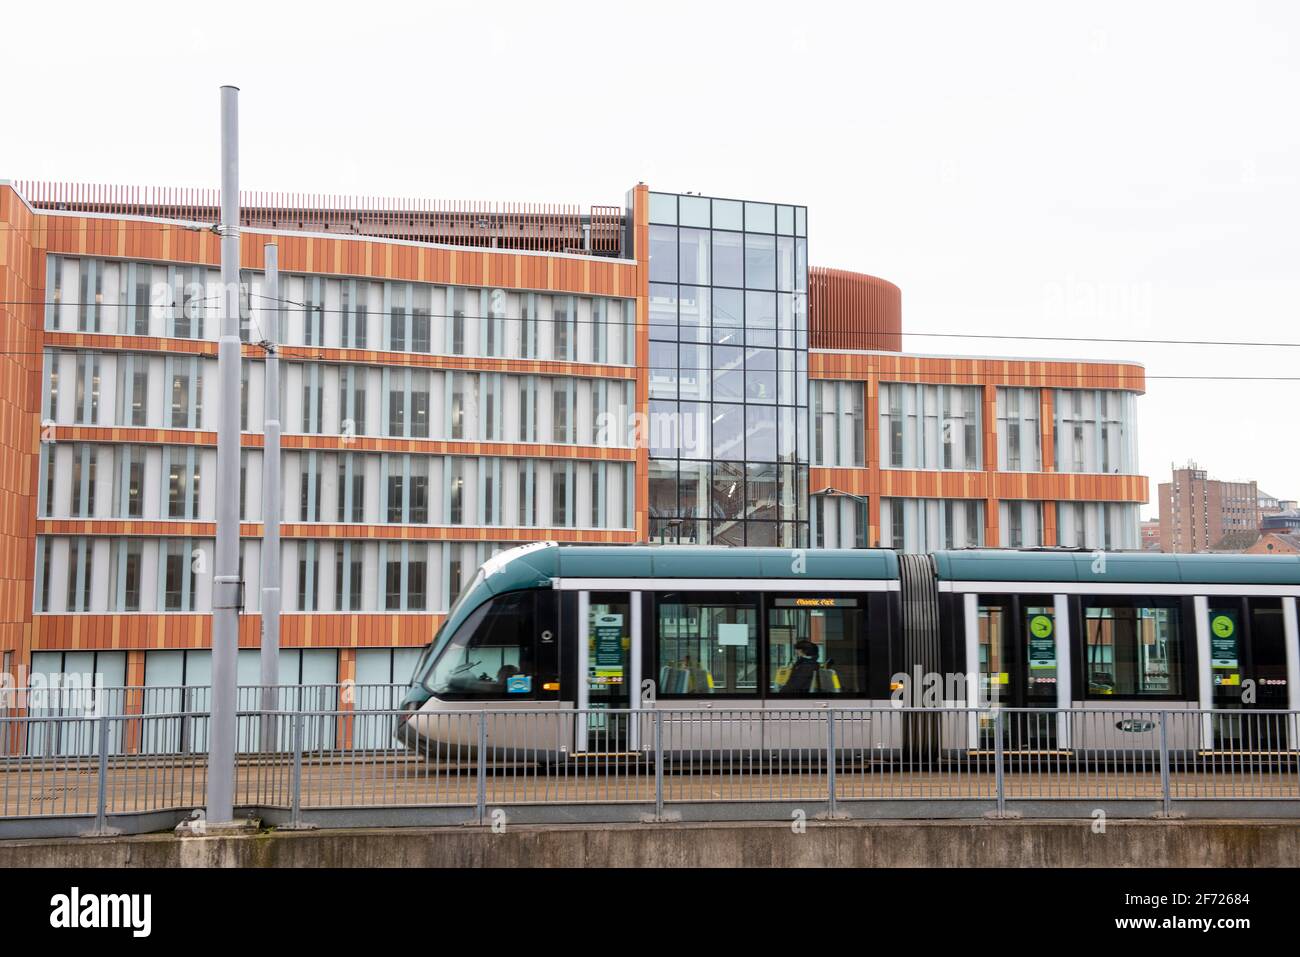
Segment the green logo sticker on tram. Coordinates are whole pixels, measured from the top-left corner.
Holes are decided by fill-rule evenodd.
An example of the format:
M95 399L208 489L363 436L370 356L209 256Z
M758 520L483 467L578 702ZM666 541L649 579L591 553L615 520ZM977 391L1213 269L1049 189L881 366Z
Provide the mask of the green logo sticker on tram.
M1053 637L1054 621L1050 614L1033 614L1028 621L1030 634L1029 643L1029 668L1038 670L1053 669L1057 668L1056 645Z
M1238 642L1236 635L1237 615L1233 612L1214 612L1210 619L1210 649L1211 667L1215 669L1236 670L1239 665ZM1216 679L1216 683L1223 684L1227 682Z

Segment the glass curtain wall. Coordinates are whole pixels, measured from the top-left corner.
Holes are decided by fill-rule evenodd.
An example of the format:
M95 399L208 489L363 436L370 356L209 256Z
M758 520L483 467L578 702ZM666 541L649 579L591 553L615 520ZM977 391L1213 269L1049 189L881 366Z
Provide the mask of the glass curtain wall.
M651 541L794 547L807 545L809 435L807 349L807 265L806 208L684 195L650 193L650 479Z

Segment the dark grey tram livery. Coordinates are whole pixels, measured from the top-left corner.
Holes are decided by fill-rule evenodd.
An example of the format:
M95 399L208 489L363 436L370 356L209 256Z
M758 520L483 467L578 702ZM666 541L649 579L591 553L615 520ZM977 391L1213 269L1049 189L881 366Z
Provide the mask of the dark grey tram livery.
M933 708L950 712L924 731L933 751L989 748L990 709L1046 709L1039 720L1001 721L1004 747L1062 752L1158 748L1158 730L1143 712L1198 711L1162 730L1171 748L1232 752L1295 750L1295 720L1243 720L1252 712L1300 710L1300 660L1295 600L1300 596L1300 557L990 550L900 554L887 550L804 550L682 546L567 546L539 542L504 552L483 565L421 657L403 705L398 734L410 745L473 745L479 723L468 711L531 712L537 721L497 714L486 723L490 747L550 758L563 754L624 753L647 746L644 712L683 710L718 713L710 741L730 747L803 746L798 715L817 709ZM841 746L897 751L918 731L914 721L871 721L867 714ZM1075 721L1079 712L1117 711L1116 721ZM668 751L692 746L680 737L662 742Z

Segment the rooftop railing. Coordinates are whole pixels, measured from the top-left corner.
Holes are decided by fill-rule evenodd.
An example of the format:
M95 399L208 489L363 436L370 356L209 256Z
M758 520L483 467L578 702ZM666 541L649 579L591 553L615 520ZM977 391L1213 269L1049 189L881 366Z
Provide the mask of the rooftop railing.
M619 206L591 206L585 215L577 204L506 203L324 194L240 191L241 228L297 231L352 237L396 239L425 243L519 251L562 253L622 257L625 211ZM220 190L35 181L16 181L14 187L34 209L122 217L138 217L212 226L220 220Z

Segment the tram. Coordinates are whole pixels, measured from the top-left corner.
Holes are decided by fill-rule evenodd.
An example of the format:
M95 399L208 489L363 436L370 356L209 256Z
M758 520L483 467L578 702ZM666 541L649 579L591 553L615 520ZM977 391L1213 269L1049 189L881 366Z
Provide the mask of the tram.
M858 710L863 716L839 745L889 753L922 746L930 752L988 750L995 727L1005 747L1052 753L1153 750L1166 747L1202 752L1295 751L1300 707L1300 642L1297 630L1300 557L1086 552L1067 550L966 550L907 555L888 550L805 550L686 546L563 546L546 541L506 550L482 565L418 660L397 726L406 746L432 752L443 744L550 762L580 755L635 753L649 746L653 713L714 712L718 721L708 736L710 749L803 748L824 740L803 717L817 709ZM901 706L912 717L924 708L948 717L935 721L878 720ZM661 745L667 751L694 747L679 720ZM1146 720L1154 712L1189 712L1181 722ZM999 708L1023 720L993 721Z

